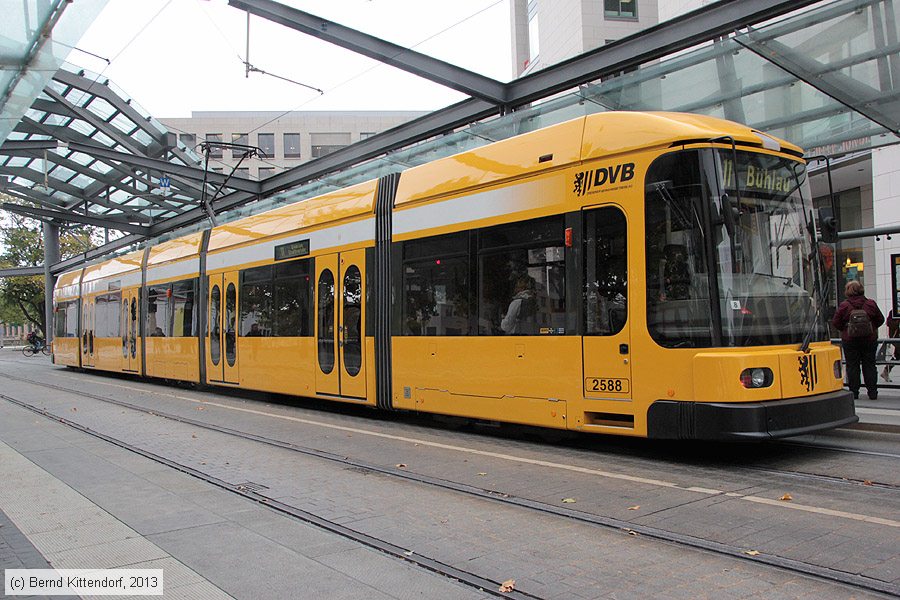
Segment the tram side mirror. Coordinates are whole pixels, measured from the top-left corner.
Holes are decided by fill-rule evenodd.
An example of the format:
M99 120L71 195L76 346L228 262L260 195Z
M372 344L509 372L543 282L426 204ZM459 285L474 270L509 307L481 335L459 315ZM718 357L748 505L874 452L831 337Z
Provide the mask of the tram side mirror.
M822 207L818 209L818 221L820 229L820 240L827 243L834 243L838 241L838 230L837 221L834 215L831 207Z

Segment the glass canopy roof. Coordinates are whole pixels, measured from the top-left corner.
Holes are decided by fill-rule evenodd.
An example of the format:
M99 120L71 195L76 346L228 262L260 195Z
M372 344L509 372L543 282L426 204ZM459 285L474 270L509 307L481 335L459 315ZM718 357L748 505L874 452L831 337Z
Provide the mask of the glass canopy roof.
M112 86L109 81L64 63L33 102L0 148L0 177L7 179L2 191L46 208L102 218L113 226L124 223L151 225L199 205L201 183L198 179L200 157L182 144L133 100ZM193 172L183 177L169 171L180 167ZM168 188L161 187L160 180L165 175L171 180Z

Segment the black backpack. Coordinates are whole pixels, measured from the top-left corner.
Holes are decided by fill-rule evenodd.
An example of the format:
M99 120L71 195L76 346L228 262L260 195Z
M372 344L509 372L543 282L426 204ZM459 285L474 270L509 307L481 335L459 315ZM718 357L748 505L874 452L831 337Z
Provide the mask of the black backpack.
M874 332L871 321L865 310L861 309L854 309L849 314L847 329L847 334L850 339L867 339L871 337Z

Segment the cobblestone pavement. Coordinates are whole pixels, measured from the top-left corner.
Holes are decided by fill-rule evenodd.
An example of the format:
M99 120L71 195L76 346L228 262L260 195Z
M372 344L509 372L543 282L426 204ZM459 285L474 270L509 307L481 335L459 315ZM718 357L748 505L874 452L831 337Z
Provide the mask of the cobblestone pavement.
M283 440L393 466L402 463L409 469L558 505L564 497L577 500L566 507L623 518L712 539L721 538L742 547L803 558L896 583L897 527L764 503L746 498L777 499L790 490L800 506L888 521L897 514L896 490L841 484L793 482L791 491L778 475L730 471L722 466L703 470L640 458L609 457L597 452L423 428L414 423L361 418L357 415L316 412L127 381L46 369L39 376L74 387L87 386L98 393ZM515 578L519 589L547 598L634 597L849 597L852 591L744 561L729 559L437 489L333 463L70 395L7 380L10 396L31 398L56 413L232 483L251 482L267 486L266 495L496 581ZM92 484L95 502L127 506L139 500L117 482L105 483L77 466L61 475L74 486ZM91 442L82 451L115 465L123 458L104 444ZM283 528L268 533L281 543L290 543ZM168 475L160 472L153 480L165 487ZM46 456L40 465L53 469L53 458Z

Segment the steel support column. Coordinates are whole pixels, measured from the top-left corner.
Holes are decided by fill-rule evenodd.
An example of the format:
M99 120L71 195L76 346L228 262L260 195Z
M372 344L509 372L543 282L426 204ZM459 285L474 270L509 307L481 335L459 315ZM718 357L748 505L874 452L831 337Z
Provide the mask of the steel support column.
M60 260L60 252L59 229L58 225L44 221L43 225L44 259L45 317L45 338L48 344L52 341L53 335L53 293L56 277L51 271L51 267Z

